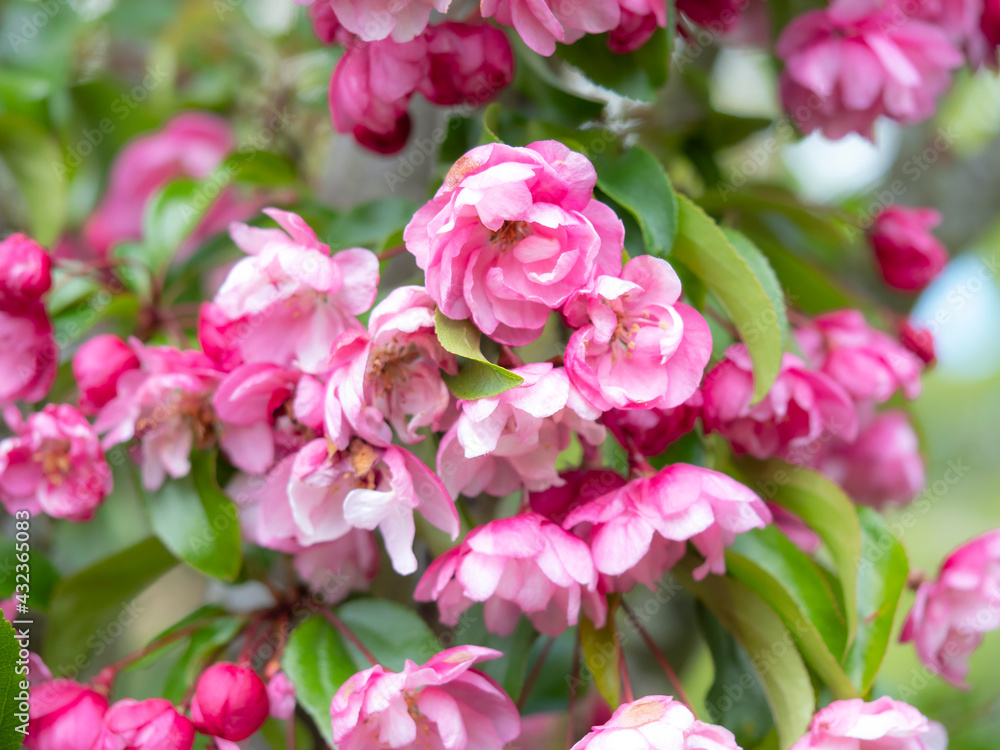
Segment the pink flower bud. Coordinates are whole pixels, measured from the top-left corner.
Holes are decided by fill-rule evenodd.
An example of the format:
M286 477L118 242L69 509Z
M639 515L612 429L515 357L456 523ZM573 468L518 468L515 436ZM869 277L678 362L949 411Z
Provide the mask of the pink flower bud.
M104 718L104 726L100 736L92 750L191 750L194 742L194 727L189 719L181 715L170 702L164 699L151 699L143 701L124 699L111 706Z
M934 336L929 329L914 325L907 321L902 327L900 333L901 343L909 350L915 354L927 365L932 365L936 360Z
M462 104L477 106L491 99L511 81L514 67L513 52L505 34L495 27L483 24L471 24L456 22L447 22L429 27L426 33L429 72L419 89L430 102L443 106L454 106Z
M92 747L101 732L103 719L108 709L108 701L103 695L83 685L67 679L56 679L33 687L30 694L30 714L28 730L23 742L25 750L78 750Z
M100 409L117 395L117 385L119 377L125 372L139 367L139 360L134 351L121 339L113 335L108 334L98 336L85 342L76 353L72 362L72 369L80 391L80 408L83 413L90 415L96 414Z
M277 672L270 680L267 685L267 690L270 706L270 715L274 718L284 720L291 718L294 713L296 701L296 694L295 687L284 672Z
M198 732L236 742L245 739L258 730L267 718L270 707L267 690L263 682L251 668L220 661L208 668L199 678L191 707L191 715Z
M46 251L36 242L23 234L12 234L0 243L0 307L16 312L22 305L36 302L51 287L50 258Z
M899 290L913 292L921 290L941 272L948 260L947 250L929 231L941 222L941 215L935 210L920 208L889 207L876 218L871 240L882 275L888 285Z

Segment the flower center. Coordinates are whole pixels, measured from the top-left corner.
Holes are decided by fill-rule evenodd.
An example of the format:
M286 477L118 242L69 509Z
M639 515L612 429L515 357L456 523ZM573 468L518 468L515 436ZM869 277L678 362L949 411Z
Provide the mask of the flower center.
M354 474L353 478L357 483L358 487L373 490L378 482L374 468L380 457L379 452L370 444L358 437L353 437L348 447L349 461Z
M32 455L32 459L41 464L43 472L50 483L57 485L63 481L71 468L71 464L69 456L70 444L68 440L63 440L47 438L42 443L38 451Z
M497 231L491 234L491 244L499 244L502 250L506 250L515 246L528 235L530 230L525 222L521 221L514 221L506 220L503 224Z
M215 431L215 416L207 399L200 395L182 391L175 391L161 405L137 418L135 426L135 436L140 438L171 421L179 419L185 421L193 433L195 446L200 449L209 447L214 439Z
M387 393L391 393L395 385L405 383L409 375L407 366L419 358L419 353L413 345L400 345L393 342L375 352L370 364L369 371L372 381L377 388Z

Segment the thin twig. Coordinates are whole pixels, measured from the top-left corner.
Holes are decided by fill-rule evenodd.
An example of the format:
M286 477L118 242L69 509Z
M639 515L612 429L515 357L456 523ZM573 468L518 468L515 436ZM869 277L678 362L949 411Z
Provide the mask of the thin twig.
M648 648L661 667L671 684L677 698L686 705L694 712L693 705L687 695L676 673L663 653L646 630L642 626L638 619L622 599L621 605L630 623L639 633Z
M534 685L540 675L545 662L555 642L555 638L550 637L548 641L542 649L526 680L518 699L517 703L517 707L519 711L523 709Z
M626 658L624 650L619 642L618 649L619 663L623 688L625 695L625 702L629 703L633 702L634 698Z
M581 653L581 647L579 639L575 639L571 670L571 678L569 696L567 732L567 750L571 750L575 740L575 714L576 701L579 684Z
M373 666L379 665L378 661L360 640L355 633L332 612L325 609L319 609L323 615L340 633L354 644L358 649Z

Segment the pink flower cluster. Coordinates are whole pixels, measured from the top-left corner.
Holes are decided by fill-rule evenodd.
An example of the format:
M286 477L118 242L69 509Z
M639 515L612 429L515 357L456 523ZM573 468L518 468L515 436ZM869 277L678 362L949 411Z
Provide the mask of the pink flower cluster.
M872 703L857 699L834 701L815 715L808 733L792 746L791 750L947 750L947 734L941 725L930 721L911 705L883 696Z

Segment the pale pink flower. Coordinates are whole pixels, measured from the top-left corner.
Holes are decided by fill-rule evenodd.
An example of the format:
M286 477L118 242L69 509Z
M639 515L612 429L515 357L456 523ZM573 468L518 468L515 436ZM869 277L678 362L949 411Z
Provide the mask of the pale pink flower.
M393 431L403 443L415 443L423 438L417 432L422 428L438 429L440 420L449 406L451 395L441 376L442 370L453 375L457 373L456 357L443 349L436 336L434 323L436 306L422 287L408 286L395 289L370 312L367 337L346 333L335 345L334 366L339 368L331 375L327 407L327 435L337 446L346 446L352 433L375 445L387 446L392 442Z
M352 44L337 63L329 86L329 105L332 121L337 132L352 134L361 145L378 153L389 154L399 151L405 143L411 130L411 122L407 110L412 95L426 78L430 66L425 38L419 38L401 44L390 39Z
M139 367L139 360L132 348L119 337L109 334L97 336L85 342L77 351L72 360L72 369L80 394L80 409L85 414L94 415L117 395L117 381L123 373Z
M688 464L672 464L651 477L642 477L578 507L567 516L563 525L589 540L597 570L609 578L607 584L610 590L629 591L638 581L653 590L666 571L684 555L689 540L706 561L694 571L695 578L700 579L709 573L721 574L725 572L724 549L734 541L736 535L771 523L771 515L763 501L750 489L724 474Z
M429 64L427 75L418 89L430 102L442 106L478 106L493 98L510 82L514 71L514 55L506 36L499 28L486 24L474 24L449 21L429 27L425 34Z
M193 747L195 730L191 721L179 713L169 700L158 698L141 701L123 699L112 705L105 715L101 734L91 750L189 750Z
M268 717L270 706L266 686L258 675L250 667L226 662L217 662L204 671L198 680L191 704L191 718L199 732L234 742L246 739L260 728Z
M853 131L871 139L875 120L883 114L905 125L920 122L934 115L937 99L950 84L950 70L962 64L962 56L940 28L907 15L903 0L835 0L829 7L801 14L785 27L777 46L777 54L786 62L780 89L785 108L805 133L820 129L828 138L840 138Z
M720 726L705 723L697 720L687 707L668 696L651 695L619 706L610 719L602 725L593 727L591 732L574 745L572 750L674 750L740 750L731 732Z
M756 404L751 405L753 390L753 367L745 345L739 344L728 348L722 361L706 375L702 388L703 399L702 418L706 433L718 432L730 441L737 453L746 453L761 459L778 456L799 464L814 460L823 442L837 438L851 442L857 435L857 416L854 405L846 391L826 375L810 369L797 356L784 353L779 375L766 396Z
M573 383L590 402L603 411L613 408L624 409L670 408L681 405L696 391L712 352L712 337L707 323L696 310L680 302L681 283L671 266L664 260L643 254L628 261L619 277L603 276L597 279L593 292L573 296L564 308L568 324L576 328L566 348L566 369Z
M50 259L48 253L35 241L23 234L13 234L0 241L0 310L16 312L24 306L33 307L49 289L51 285Z
M981 643L984 633L1000 628L1000 530L993 530L978 537L960 547L945 560L936 581L922 583L918 589L914 606L907 619L901 634L901 642L913 641L919 657L930 669L958 687L968 689L965 679L969 668L969 658Z
M481 661L502 657L500 651L474 646L461 646L440 652L420 666L407 659L402 673L388 672L380 664L354 675L340 687L333 699L330 711L334 741L341 750L402 750L406 748L446 748L450 750L500 750L519 735L520 719L514 703L495 681L471 667Z
M791 750L947 750L947 735L941 725L930 721L916 709L905 703L884 696L873 702L856 699L834 701L815 715L808 733L792 746Z
M294 685L283 671L279 671L271 677L267 684L267 691L270 708L270 716L280 720L287 720L293 716L296 702L296 693Z
M651 457L661 454L674 442L692 431L701 412L702 398L700 391L695 391L684 403L672 408L653 408L642 410L631 409L625 410L612 409L604 413L601 420L622 445L637 452L643 456Z
M444 14L448 10L451 0L316 0L318 5L329 4L339 21L345 29L367 42L381 40L389 37L396 42L408 42L419 36L427 28L432 9ZM300 4L311 4L312 0Z
M50 404L24 419L15 407L8 407L3 414L14 436L0 441L0 500L10 513L24 509L33 514L44 513L52 517L80 521L89 520L112 488L112 475L96 431L76 408L68 405Z
M906 292L917 292L924 288L938 275L948 262L948 250L929 231L941 223L941 214L933 209L892 206L879 213L872 230L871 241L882 276L889 286Z
M874 416L867 424L863 424L856 440L850 443L833 443L828 450L821 452L818 464L819 470L839 484L854 501L879 508L889 505L901 505L911 502L925 487L925 468L917 436L905 411L887 411Z
M107 698L94 690L68 679L54 679L35 686L30 691L30 718L23 745L26 750L90 750L100 734L104 717L108 709Z
M511 634L522 612L540 632L553 636L578 623L581 607L598 627L603 626L606 616L605 595L597 590L598 578L587 544L537 513L527 513L510 518L499 519L473 529L460 545L434 560L417 586L414 596L419 601L437 601L443 624L455 625L464 611L477 602L484 602L484 616L487 630L500 635Z
M808 362L816 369L838 384L858 403L881 403L889 399L897 390L901 390L907 398L914 399L920 394L923 363L899 341L869 325L859 310L847 309L819 315L809 323L796 329L795 337Z
M454 164L434 198L419 210L404 231L405 244L425 273L426 290L447 317L458 320L471 318L479 329L501 343L519 346L538 338L552 310L560 309L573 293L589 288L598 276L620 272L624 237L623 225L610 208L592 198L597 173L586 157L555 141L544 141L517 148L494 143L472 149Z
M36 402L44 398L54 381L59 363L59 350L52 333L52 326L45 309L40 301L20 306L16 312L8 312L0 308L0 406L20 400Z
M140 368L126 371L117 380L117 395L101 409L95 424L96 431L104 435L102 443L105 450L122 443L138 440L143 485L148 490L157 490L168 475L174 478L186 476L190 470L190 454L193 449L206 449L214 443L216 418L211 407L212 396L223 375L209 358L200 352L161 346L146 346L133 339L131 344L140 362Z
M460 402L461 414L440 442L437 459L438 474L454 498L461 494L472 497L482 492L501 497L524 487L532 491L540 491L562 483L555 466L558 453L569 446L573 432L577 432L585 443L596 446L603 442L606 430L594 422L601 414L576 391L563 368L556 368L550 363L533 363L512 370L524 378L522 384L497 396Z
M369 310L375 299L379 279L378 262L373 252L357 247L332 254L298 215L276 209L265 209L265 213L277 222L282 229L259 228L237 223L229 228L234 242L249 255L234 265L212 303L203 306L199 334L204 351L228 370L242 363L263 362L296 368L313 375L327 372L332 342L345 330L362 328L354 316Z
M512 26L528 47L539 54L549 56L555 52L557 42L569 44L579 39L585 34L600 34L614 29L620 23L620 12L618 0L576 0L572 2L558 2L551 0L482 0L480 7L482 17L494 17L497 22L507 26Z

